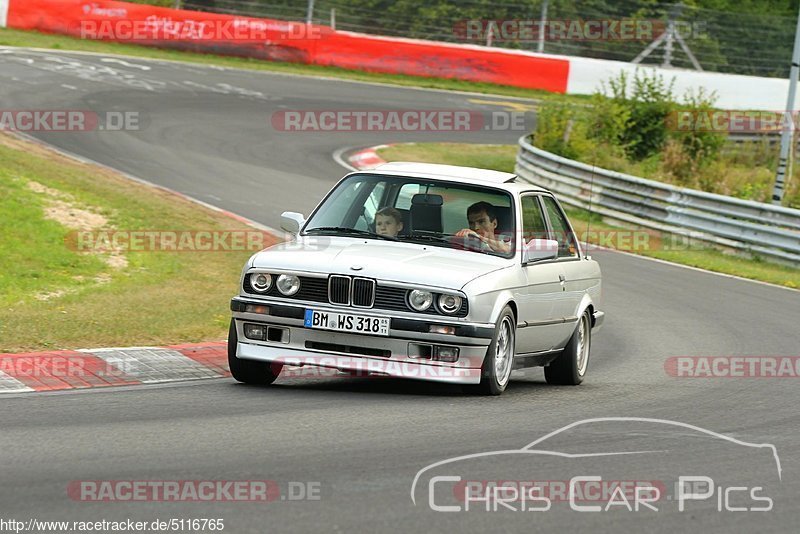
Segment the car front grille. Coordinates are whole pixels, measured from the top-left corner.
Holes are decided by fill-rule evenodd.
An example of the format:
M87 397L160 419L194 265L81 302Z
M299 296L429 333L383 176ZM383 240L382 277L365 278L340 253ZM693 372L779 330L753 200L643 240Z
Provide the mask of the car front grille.
M351 281L350 277L337 275L333 275L329 277L328 288L328 296L330 303L341 305L350 305L350 285Z
M372 279L335 275L325 278L304 276L300 277L301 288L293 297L287 297L279 293L274 283L268 292L264 294L255 292L250 283L250 274L244 277L243 289L247 294L333 304L358 308L367 308L418 313L443 316L434 305L423 312L417 312L409 307L406 299L409 289L378 284ZM459 311L449 317L465 317L468 313L468 303L465 298ZM436 293L434 299L439 298Z
M375 296L375 291L376 285L375 280L363 278L353 278L352 306L356 307L369 308L373 307Z

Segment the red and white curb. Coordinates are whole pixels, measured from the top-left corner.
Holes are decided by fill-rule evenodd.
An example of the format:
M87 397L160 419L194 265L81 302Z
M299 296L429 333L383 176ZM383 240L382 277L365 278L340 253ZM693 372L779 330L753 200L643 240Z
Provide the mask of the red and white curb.
M0 394L78 389L130 385L152 384L224 377L230 376L227 363L227 344L222 342L177 345L165 347L140 347L53 351L45 352L0 354Z
M357 151L347 156L347 162L358 170L365 170L372 169L387 162L378 155L377 151L392 145L379 145Z

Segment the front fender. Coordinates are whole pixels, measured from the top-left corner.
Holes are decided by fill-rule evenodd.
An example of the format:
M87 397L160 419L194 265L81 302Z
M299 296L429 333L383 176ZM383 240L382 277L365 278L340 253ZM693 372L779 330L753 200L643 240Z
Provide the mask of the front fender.
M514 294L512 289L497 289L519 287L525 283L524 279L519 270L512 267L499 270L474 279L464 286L463 290L470 300L470 318L477 322L496 324L504 308L509 302L514 301Z

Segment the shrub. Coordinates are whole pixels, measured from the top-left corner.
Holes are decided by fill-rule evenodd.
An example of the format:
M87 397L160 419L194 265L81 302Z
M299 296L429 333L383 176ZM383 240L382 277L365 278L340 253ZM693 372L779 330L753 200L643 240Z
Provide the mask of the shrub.
M722 153L727 137L724 133L694 130L678 131L668 120L676 111L711 112L717 95L702 90L687 93L681 104L673 102L673 83L668 84L657 74L649 75L638 70L632 80L624 72L607 81L593 97L589 107L552 102L545 103L539 111L535 139L536 146L565 157L593 165L700 190L764 202L770 202L778 146L765 141L756 142ZM784 205L800 208L800 163L787 179Z
M632 91L630 97L625 100L630 108L630 118L623 140L628 155L634 160L641 160L659 152L663 149L668 133L666 120L669 114L675 107L673 92L674 79L667 85L662 76L655 72L650 76L641 71L637 71L632 82Z
M536 146L564 157L572 159L584 159L597 151L596 143L590 139L587 133L587 118L585 109L560 103L551 102L542 105L537 115L537 124L535 136L535 142Z
M677 105L674 101L674 78L668 83L656 72L637 70L632 79L623 71L601 84L601 88L594 96L593 135L613 145L622 147L630 159L640 161L660 152L663 148L669 133L667 123L670 112L674 111Z
M592 97L592 110L590 135L608 144L624 148L626 131L630 126L631 113L626 101L624 91L626 80L625 72L621 72L617 80L613 79L608 81L611 88L612 97L605 96L602 92L596 92ZM621 97L619 94L620 85L623 89Z
M722 148L726 141L727 136L723 133L712 131L705 131L694 128L687 131L682 131L672 128L672 137L679 139L686 153L696 162L699 167L710 161L714 161L718 159ZM684 98L685 106L677 111L686 111L697 114L708 113L714 110L714 104L717 99L716 93L708 93L701 88L697 91L688 91Z

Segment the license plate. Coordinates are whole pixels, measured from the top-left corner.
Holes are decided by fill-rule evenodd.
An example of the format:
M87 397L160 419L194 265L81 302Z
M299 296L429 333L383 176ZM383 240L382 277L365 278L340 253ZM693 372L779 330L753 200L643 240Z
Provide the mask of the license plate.
M390 319L383 317L373 317L344 313L323 311L309 309L305 310L304 326L308 328L371 334L376 335L389 336L389 331Z

